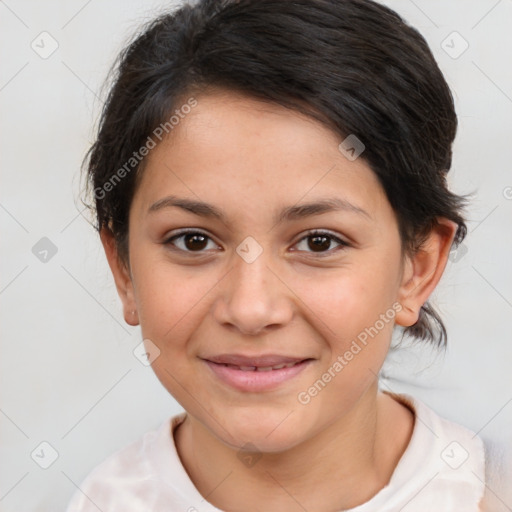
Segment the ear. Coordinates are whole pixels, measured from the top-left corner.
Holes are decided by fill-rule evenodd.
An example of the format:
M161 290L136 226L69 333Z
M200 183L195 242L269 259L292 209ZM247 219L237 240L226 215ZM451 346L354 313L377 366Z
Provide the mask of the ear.
M434 227L416 254L406 257L401 285L399 291L398 300L402 306L402 310L398 312L395 318L397 324L406 327L413 325L417 322L421 307L426 302L440 280L445 269L450 251L458 226L455 222L442 218L437 218L438 225Z
M138 325L138 317L133 285L129 269L127 269L126 265L119 256L113 233L107 228L103 228L100 232L100 238L103 245L108 262L113 275L118 294L122 302L123 306L124 319L129 325L134 326Z

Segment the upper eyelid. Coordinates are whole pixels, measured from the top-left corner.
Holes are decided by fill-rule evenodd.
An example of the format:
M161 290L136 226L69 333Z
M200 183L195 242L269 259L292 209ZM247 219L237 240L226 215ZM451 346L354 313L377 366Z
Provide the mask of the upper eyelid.
M214 237L207 232L199 228L184 228L176 232L165 237L164 241L164 245L171 243L171 240L176 239L188 234L200 234L205 236L218 245L220 245L216 241ZM205 251L181 251L184 252L195 253L199 254Z
M295 245L307 237L325 235L329 236L342 246L349 246L350 244L344 237L327 229L317 228L312 228L301 235L294 243ZM167 237L164 243L168 243L172 240L188 234L202 234L214 242L217 243L213 237L207 232L199 228L183 228L183 229ZM328 253L332 251L332 249L324 252ZM192 253L196 251L183 251ZM197 251L198 254L204 251Z
M294 244L295 245L300 242L306 238L313 236L317 236L326 235L333 239L337 243L344 248L350 247L352 244L348 241L342 236L329 230L323 229L313 229L308 231L299 238ZM333 253L337 248L322 252L316 254L323 255L327 255ZM311 254L315 254L312 251Z

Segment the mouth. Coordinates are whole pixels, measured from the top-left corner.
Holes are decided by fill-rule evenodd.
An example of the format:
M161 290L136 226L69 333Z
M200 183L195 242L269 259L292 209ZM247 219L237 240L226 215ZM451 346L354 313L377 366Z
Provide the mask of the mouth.
M225 363L213 363L216 364L242 371L248 371L246 372L254 371L263 372L270 371L279 370L283 368L290 368L294 366L303 362L303 360L284 364L279 364L271 366L241 366Z
M302 372L315 360L311 358L302 359L277 356L264 356L257 358L247 358L239 356L219 356L202 359L211 371L216 380L240 391L251 392L258 392L272 390L291 380Z

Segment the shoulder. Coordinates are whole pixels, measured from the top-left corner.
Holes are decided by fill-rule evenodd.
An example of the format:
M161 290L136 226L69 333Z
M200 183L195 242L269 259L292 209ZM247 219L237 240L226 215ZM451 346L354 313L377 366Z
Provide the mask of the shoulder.
M174 444L171 432L174 427L183 421L186 413L180 413L166 420L156 429L147 432L137 440L114 453L93 469L78 487L65 512L95 512L99 509L105 512L122 510L126 512L148 510L148 504L153 503L161 493L161 489L165 484L166 477L171 480L174 472L180 473L181 465L174 448ZM162 465L159 460L164 456L167 462L165 466L166 474L162 474ZM170 486L167 491L172 494L174 490Z
M483 442L475 433L463 426L442 417L421 401L405 394L390 394L396 399L413 410L415 417L415 424L410 442L398 465L390 483L400 490L396 495L411 496L411 501L403 508L403 512L410 511L436 510L440 512L460 510L467 512L476 511L484 493L485 481L485 454Z

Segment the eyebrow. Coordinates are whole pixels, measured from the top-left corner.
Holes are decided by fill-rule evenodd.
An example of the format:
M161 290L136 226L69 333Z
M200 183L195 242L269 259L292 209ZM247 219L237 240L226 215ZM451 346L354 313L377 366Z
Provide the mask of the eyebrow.
M316 200L312 202L289 206L285 208L274 217L274 224L278 224L284 221L290 221L299 220L311 216L318 215L329 212L344 211L357 214L371 220L371 216L364 210L345 199L333 197ZM156 212L165 208L177 207L193 214L207 218L214 218L228 225L227 215L220 209L208 203L200 201L183 198L171 195L163 198L157 201L149 207L148 213Z

